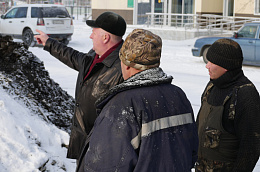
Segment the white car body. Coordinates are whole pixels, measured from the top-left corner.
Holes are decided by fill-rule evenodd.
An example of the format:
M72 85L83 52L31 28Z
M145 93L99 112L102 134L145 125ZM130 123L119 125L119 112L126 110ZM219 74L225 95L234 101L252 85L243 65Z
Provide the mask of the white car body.
M47 4L28 4L24 5L14 6L3 15L1 16L0 23L0 35L9 35L15 38L22 39L27 45L31 46L35 45L36 41L33 37L33 35L37 34L36 29L43 31L51 37L56 39L66 44L70 41L74 30L72 18L70 16L65 6L61 5Z

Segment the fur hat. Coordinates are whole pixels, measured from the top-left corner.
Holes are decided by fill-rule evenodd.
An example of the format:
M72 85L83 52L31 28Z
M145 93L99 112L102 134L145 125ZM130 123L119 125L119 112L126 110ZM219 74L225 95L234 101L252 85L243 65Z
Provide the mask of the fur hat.
M242 68L243 56L242 51L240 45L236 42L230 39L223 38L216 41L210 46L206 55L208 61L224 68L231 71L239 68Z
M124 19L119 15L113 12L104 12L95 20L87 20L86 23L89 26L95 28L101 28L106 31L110 33L118 36L122 36L125 34L126 28L126 23Z
M162 42L161 38L157 35L147 30L141 29L135 29L128 35L124 43L123 44L119 54L121 61L126 65L135 68L139 70L144 70L156 67L159 67L161 54Z

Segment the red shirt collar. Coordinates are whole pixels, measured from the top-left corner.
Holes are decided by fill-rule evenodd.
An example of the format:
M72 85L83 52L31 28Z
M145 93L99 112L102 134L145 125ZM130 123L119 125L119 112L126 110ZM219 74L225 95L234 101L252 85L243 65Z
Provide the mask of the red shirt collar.
M123 41L122 39L121 41L113 46L108 50L99 58L99 56L100 55L96 54L94 59L91 65L87 74L84 78L84 80L85 80L92 70L96 63L100 63L115 50L116 50L116 49Z
M101 62L109 55L124 41L122 39L120 42L116 44L108 50L99 58L97 60L96 63L100 63ZM98 57L100 56L96 54L95 58L95 60L97 56Z

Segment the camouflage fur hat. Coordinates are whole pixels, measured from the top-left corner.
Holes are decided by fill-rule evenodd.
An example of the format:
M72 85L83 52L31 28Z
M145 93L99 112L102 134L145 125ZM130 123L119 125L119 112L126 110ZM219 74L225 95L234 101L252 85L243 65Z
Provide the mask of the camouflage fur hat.
M127 66L135 68L139 70L144 70L152 68L159 67L160 63L161 51L162 45L162 41L160 37L147 30L141 29L135 29L128 35L120 51L119 56L122 62Z

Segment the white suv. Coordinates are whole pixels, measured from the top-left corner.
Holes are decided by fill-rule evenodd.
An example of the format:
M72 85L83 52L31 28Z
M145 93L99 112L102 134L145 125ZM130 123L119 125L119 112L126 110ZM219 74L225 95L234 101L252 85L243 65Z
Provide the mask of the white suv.
M27 5L14 6L3 15L1 15L0 24L0 35L9 35L13 37L13 38L22 39L24 43L29 46L33 46L37 43L34 37L34 34L38 34L35 29L38 29L46 33L50 37L54 38L67 45L71 39L74 30L72 18L70 16L65 6L61 5L45 4L25 4Z

